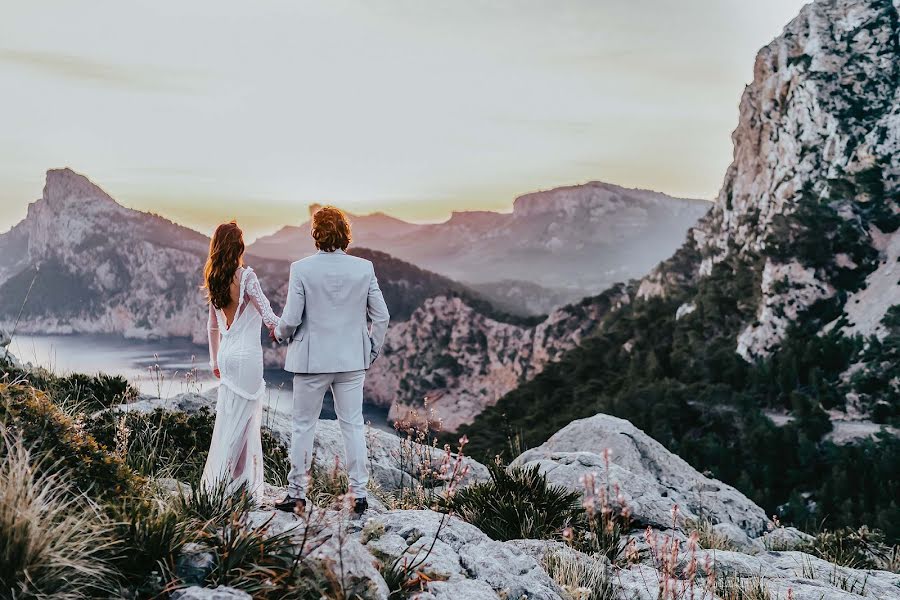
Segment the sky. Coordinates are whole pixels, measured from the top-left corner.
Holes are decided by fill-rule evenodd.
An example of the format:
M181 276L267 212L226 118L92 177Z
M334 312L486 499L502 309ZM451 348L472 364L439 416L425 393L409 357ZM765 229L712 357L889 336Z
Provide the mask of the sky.
M596 180L660 191L680 197L715 198L732 154L730 135L737 123L739 95L751 79L755 52L774 38L805 2L798 0L414 0L242 1L0 0L0 232L24 218L27 204L40 196L46 169L68 166L90 178L125 206L155 212L209 234L217 222L237 217L250 238L305 220L310 203L332 203L357 213L381 211L412 221L442 221L454 210L508 210L516 196L532 191Z

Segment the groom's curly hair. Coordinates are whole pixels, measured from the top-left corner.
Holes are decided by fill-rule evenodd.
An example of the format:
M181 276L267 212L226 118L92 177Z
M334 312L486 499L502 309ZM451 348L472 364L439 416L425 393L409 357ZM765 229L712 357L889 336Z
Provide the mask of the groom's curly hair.
M350 224L345 214L338 208L331 206L323 206L314 213L311 220L311 234L314 239L317 249L327 252L332 252L338 249L346 250L352 240Z

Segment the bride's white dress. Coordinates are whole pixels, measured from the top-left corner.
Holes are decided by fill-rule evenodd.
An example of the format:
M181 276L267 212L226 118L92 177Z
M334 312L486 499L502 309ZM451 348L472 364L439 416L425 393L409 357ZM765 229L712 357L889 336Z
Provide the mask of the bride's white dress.
M224 312L210 304L208 326L211 368L219 368L221 376L216 408L216 418L208 458L202 475L201 484L208 489L214 489L223 480L228 481L228 491L233 491L245 483L250 494L257 497L261 492L263 481L263 457L260 432L262 403L265 390L261 336L261 322L272 328L278 321L252 269L247 266L239 271L240 283L237 309L232 323L229 327Z

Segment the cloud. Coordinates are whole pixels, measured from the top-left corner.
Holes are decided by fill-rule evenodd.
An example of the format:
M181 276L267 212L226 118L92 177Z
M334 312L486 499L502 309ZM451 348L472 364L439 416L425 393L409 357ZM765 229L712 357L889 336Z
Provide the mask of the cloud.
M128 66L96 61L86 58L53 52L0 48L0 62L30 70L48 76L88 84L102 85L116 88L149 92L159 92L188 91L195 87L197 77L146 66Z

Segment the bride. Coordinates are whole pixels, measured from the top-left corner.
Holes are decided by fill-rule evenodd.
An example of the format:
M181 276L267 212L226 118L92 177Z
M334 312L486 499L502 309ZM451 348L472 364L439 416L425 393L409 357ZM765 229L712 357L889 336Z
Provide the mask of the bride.
M245 484L249 494L259 497L263 481L263 458L260 432L262 400L265 390L260 325L264 322L271 332L278 320L252 269L243 265L244 245L241 228L233 221L218 226L210 242L209 254L204 271L204 287L207 292L209 307L208 325L210 365L216 377L220 379L216 409L216 418L208 457L202 474L201 485L210 491L225 482L227 492L232 492Z

